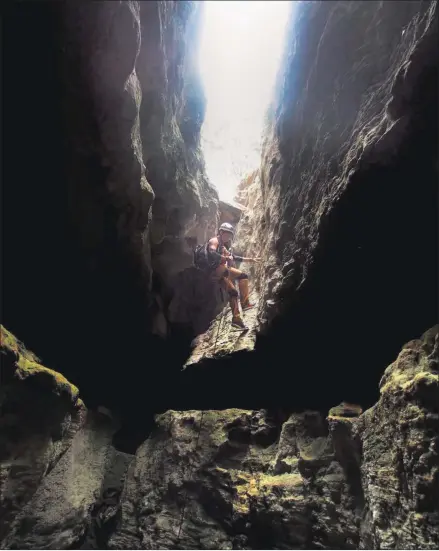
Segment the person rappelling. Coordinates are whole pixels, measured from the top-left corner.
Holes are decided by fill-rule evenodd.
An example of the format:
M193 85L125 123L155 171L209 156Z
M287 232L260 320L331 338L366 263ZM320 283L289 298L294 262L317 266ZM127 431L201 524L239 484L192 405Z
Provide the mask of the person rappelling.
M229 302L232 313L232 326L237 329L245 330L248 329L244 323L239 309L238 294L234 282L238 281L240 303L243 312L250 309L255 305L250 302L249 278L246 273L234 267L234 261L241 262L258 262L259 258L244 257L232 254L231 246L235 231L232 225L228 223L224 223L219 227L218 234L210 239L206 245L199 245L195 252L195 264L200 268L209 273L212 279L218 281L229 296Z

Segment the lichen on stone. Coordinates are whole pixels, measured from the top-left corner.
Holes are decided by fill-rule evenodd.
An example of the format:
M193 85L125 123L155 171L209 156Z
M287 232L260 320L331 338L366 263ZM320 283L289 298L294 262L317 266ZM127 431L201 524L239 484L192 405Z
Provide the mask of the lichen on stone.
M343 402L337 406L330 409L328 415L330 417L358 417L362 412L362 407L356 404L351 404Z
M2 325L0 325L0 344L2 348L8 349L12 351L26 359L33 362L40 362L39 358L33 353L26 348L24 344L20 341Z
M15 357L13 364L14 375L17 379L22 380L33 378L37 381L49 381L54 392L58 394L66 394L73 404L78 402L79 392L78 388L67 380L62 374L46 367L40 364L40 360L31 352L10 332L2 325L0 326L1 336L1 352L11 352Z

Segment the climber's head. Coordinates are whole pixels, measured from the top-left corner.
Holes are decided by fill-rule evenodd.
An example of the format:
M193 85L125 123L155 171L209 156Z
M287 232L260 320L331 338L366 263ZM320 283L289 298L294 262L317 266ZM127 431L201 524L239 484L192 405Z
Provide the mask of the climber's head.
M223 243L227 243L231 242L234 236L234 229L232 225L228 223L223 223L219 228L219 234Z

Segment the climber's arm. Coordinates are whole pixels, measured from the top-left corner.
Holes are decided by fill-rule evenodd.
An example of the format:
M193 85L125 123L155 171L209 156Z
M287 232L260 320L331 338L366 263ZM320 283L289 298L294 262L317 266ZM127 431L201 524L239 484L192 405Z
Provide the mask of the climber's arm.
M261 259L258 258L248 257L242 257L235 254L233 256L236 261L241 262L257 262Z
M218 260L222 263L226 262L228 258L228 256L219 253L217 250L219 243L217 238L213 238L209 241L208 246L208 251L210 256Z

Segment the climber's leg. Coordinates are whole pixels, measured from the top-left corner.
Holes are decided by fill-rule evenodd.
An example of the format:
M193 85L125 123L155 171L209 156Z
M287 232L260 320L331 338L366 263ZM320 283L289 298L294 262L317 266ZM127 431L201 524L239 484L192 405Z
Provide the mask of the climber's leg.
M230 279L224 276L221 280L221 284L228 294L229 298L229 302L233 317L235 318L240 316L239 306L238 301L238 293L234 285Z
M228 277L229 275L229 270L226 265L222 264L221 264L212 272L212 276L211 276L214 281L221 281L223 277Z
M238 281L240 294L240 298L241 306L243 311L251 308L255 305L249 301L249 284L248 275L240 270L238 270L230 267L229 272L230 272L229 279Z
M242 329L247 329L241 317L239 309L238 297L238 293L232 281L227 277L223 277L221 281L229 296L229 303L232 313L232 326Z

